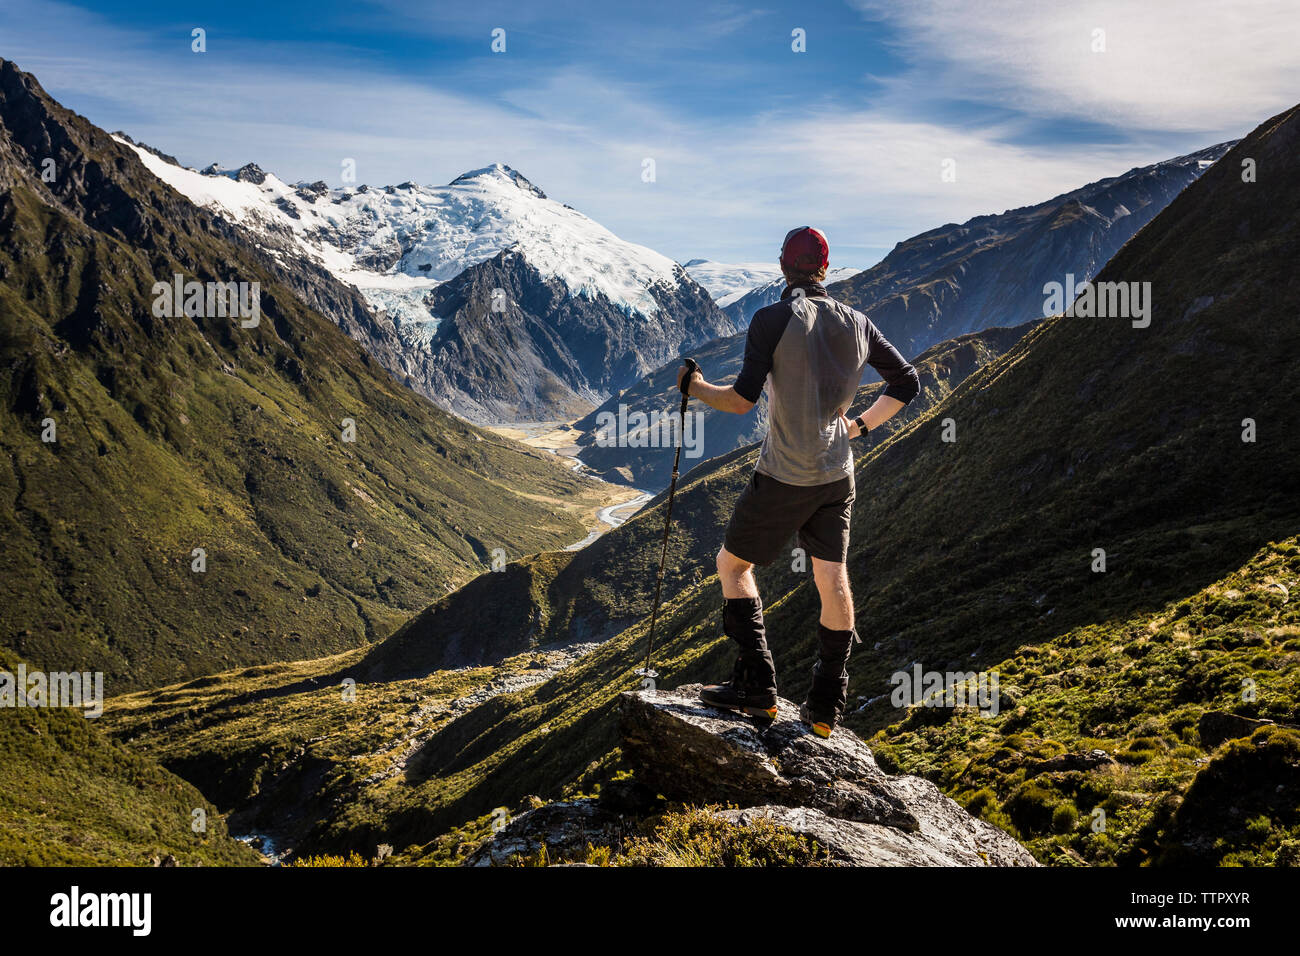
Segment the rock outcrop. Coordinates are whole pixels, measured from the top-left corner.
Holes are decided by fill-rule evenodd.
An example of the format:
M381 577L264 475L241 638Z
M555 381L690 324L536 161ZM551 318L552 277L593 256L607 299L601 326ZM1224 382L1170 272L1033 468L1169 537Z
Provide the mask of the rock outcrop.
M1215 711L1206 711L1198 720L1198 731L1202 745L1209 751L1229 740L1248 737L1259 727L1272 725L1274 721L1263 719L1255 719L1227 712Z
M1004 831L973 817L929 782L913 776L890 776L879 768L869 748L852 732L840 727L826 741L815 736L798 719L796 706L781 698L777 722L766 728L704 705L697 699L698 685L688 685L671 692L632 691L621 695L623 752L639 780L665 797L695 803L734 803L742 809L722 812L730 819L744 824L760 814L824 844L838 861L857 865L1036 865L1032 856Z
M654 796L696 805L731 805L717 814L741 826L763 817L818 842L838 865L1036 866L1034 858L1007 833L971 815L931 783L918 777L886 775L861 739L841 727L827 741L816 737L798 720L796 706L780 699L778 721L765 728L746 718L708 707L697 700L699 685L687 685L672 691L625 692L620 699L623 755L635 772L636 784L614 788L601 801L581 800L552 804L517 816L469 860L470 866L503 863L516 853L534 853L544 844L554 858L593 845L608 845L630 831L638 793L647 811Z
M466 860L466 866L489 866L506 864L514 857L534 854L544 846L552 857L557 859L565 854L580 853L587 845L600 846L615 844L623 838L631 828L618 814L601 806L596 800L583 799L553 803L525 812L510 820L493 837Z
M621 735L623 753L639 780L669 799L695 803L733 803L743 807L765 804L812 808L841 819L886 826L915 833L921 825L859 738L844 730L823 741L798 720L797 708L780 699L778 720L764 730L755 723L708 706L697 700L698 685L690 685L671 692L629 692L622 695Z

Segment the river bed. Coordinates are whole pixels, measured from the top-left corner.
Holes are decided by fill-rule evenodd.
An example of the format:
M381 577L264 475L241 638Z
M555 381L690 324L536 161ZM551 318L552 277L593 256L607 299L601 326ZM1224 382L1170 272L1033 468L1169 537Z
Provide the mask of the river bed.
M570 451L577 450L570 422L535 422L515 423L501 422L486 427L536 448L550 452L568 461L570 470L596 481L622 489L630 487L603 480L594 474L584 473L585 464ZM609 530L617 527L634 515L653 495L640 489L630 488L637 493L635 497L599 509L596 516L602 526L591 531L582 539L565 547L564 551L575 551L583 549Z

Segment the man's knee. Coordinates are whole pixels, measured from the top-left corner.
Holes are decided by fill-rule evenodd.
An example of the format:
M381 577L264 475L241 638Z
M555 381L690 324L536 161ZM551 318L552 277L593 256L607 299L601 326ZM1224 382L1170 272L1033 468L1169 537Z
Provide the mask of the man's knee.
M735 578L742 575L752 567L751 563L742 560L729 552L724 546L719 551L716 557L716 564L719 575L724 577Z
M846 565L841 562L831 562L813 558L813 564L814 578L819 588L823 590L828 588L847 591L849 587L849 582Z

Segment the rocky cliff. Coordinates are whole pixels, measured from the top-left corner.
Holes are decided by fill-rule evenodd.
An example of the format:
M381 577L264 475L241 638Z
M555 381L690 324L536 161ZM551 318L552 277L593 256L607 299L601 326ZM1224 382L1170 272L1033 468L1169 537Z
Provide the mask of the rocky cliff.
M524 255L509 249L468 269L428 293L428 312L438 320L436 331L416 358L418 365L411 382L441 405L472 421L540 420L577 417L686 350L731 332L733 328L701 288L681 273L680 282L656 282L646 290L658 307L644 311L620 309L599 293L574 296L560 279L543 275Z

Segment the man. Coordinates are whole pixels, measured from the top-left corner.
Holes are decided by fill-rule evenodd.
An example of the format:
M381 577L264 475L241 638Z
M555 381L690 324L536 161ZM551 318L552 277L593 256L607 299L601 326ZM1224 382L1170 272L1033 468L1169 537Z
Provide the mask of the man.
M756 311L749 326L741 372L732 387L709 384L697 370L684 385L688 393L720 411L743 414L752 409L767 383L769 426L754 472L738 502L716 562L724 597L723 631L741 647L730 681L704 687L699 697L707 704L775 720L777 692L773 660L766 644L762 605L752 568L777 560L793 533L811 559L822 606L818 628L820 648L810 690L799 716L820 737L828 737L843 715L847 697L847 662L856 633L852 600L846 566L852 505L855 495L851 440L885 423L920 391L917 374L865 315L831 298L822 285L830 255L825 235L809 226L790 231L781 248L780 265L787 284L779 301ZM887 386L871 407L851 421L845 416L868 363L882 376ZM679 388L688 369L684 365L678 375Z

